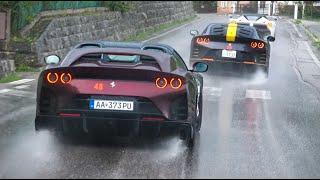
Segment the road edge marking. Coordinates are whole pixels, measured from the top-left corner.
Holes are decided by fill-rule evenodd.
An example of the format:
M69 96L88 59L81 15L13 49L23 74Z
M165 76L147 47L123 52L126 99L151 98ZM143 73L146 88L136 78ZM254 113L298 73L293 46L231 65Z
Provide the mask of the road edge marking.
M294 28L300 38L302 38L302 34L300 32L297 28L295 24L290 20L289 21L289 22Z
M186 26L198 21L202 20L204 18L201 18L201 17L197 15L196 19L197 18L198 19L192 20L192 21L188 23L175 28L165 32L161 34L155 36L146 40L142 41L142 43L145 43L152 40L157 39L168 34L178 30Z
M11 89L1 89L0 92L0 94L7 93L13 90Z
M36 80L34 79L22 79L20 80L19 80L7 83L7 84L16 85L22 84Z
M316 55L314 54L310 46L307 41L304 41L305 44L308 52L311 57L316 65L320 68L320 62ZM302 36L300 32L297 28L296 25L289 20L289 23L293 26L295 30L298 34L301 39L302 37Z

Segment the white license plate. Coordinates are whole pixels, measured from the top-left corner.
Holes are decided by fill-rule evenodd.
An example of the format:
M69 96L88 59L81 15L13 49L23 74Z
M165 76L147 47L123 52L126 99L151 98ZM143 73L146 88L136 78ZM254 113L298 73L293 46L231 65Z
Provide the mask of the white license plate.
M91 109L95 109L112 110L116 110L129 111L133 111L134 107L134 102L132 101L124 101L106 100L95 100L91 99L89 104L89 108Z
M236 58L236 51L228 50L222 50L222 57L232 58Z

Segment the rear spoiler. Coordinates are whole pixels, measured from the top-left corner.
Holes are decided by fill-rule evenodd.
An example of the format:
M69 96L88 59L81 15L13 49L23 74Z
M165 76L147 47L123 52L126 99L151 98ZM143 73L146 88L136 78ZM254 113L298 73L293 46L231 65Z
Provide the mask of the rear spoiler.
M94 48L79 48L74 49L70 52L69 53L61 63L61 67L68 67L72 64L77 60L82 57L89 54L99 54L99 53L103 54L103 53L107 54L128 55L134 55L147 56L151 57L156 60L160 67L162 71L167 72L171 71L170 70L170 55L164 53L153 51L146 51L138 49L126 48L96 48L92 47Z

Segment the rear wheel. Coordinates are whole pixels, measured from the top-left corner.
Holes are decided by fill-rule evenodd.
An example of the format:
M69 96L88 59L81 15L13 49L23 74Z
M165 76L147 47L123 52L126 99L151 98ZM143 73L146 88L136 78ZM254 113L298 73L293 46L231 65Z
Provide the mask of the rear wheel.
M200 94L197 105L196 112L196 121L195 129L198 133L200 131L202 122L202 102L203 104L202 95L202 91L201 89Z
M35 120L35 130L38 131L47 129L51 129L54 128L54 121L49 119L45 118L36 117Z
M269 74L269 65L265 67L264 68L265 77L268 78Z

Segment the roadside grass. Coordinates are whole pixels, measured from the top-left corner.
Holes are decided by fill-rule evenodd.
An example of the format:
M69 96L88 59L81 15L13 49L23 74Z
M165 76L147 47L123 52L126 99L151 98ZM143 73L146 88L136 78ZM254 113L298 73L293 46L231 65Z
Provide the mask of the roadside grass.
M315 42L313 43L315 47L317 47L320 51L320 41Z
M314 46L318 49L320 50L320 37L319 37L308 29L308 27L307 27L302 24L302 26L304 29L307 35L311 40L313 45Z
M299 19L297 19L293 21L295 22L293 23L297 24L301 24L303 22Z
M134 35L129 36L129 37L124 39L124 41L142 41L152 37L153 36L167 30L172 29L179 26L190 22L194 20L198 16L194 16L182 20L178 20L168 23L162 24L151 29L143 32L144 31L139 31Z
M14 81L16 81L22 79L21 77L16 74L18 73L13 73L9 74L6 76L0 79L0 83L8 83Z
M27 65L23 64L21 64L16 67L16 72L38 72L39 70L37 68L31 67Z

